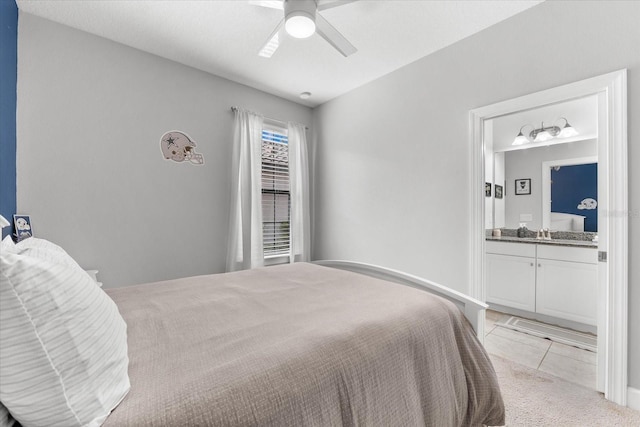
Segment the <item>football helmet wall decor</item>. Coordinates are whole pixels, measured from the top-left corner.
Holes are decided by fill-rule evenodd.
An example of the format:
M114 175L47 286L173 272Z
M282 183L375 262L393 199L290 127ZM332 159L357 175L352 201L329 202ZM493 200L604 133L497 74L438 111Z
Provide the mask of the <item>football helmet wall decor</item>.
M199 165L204 164L204 158L202 154L195 152L196 143L188 135L183 132L174 130L165 133L162 137L160 143L161 150L163 155L166 160L172 160L179 163L186 161L192 164Z

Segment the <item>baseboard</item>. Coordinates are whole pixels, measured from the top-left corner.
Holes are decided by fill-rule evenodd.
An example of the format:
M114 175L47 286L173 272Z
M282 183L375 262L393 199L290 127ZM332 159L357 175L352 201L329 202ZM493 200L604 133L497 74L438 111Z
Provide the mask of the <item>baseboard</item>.
M632 409L639 411L640 411L640 389L632 388L633 387L628 387L627 398L627 406Z

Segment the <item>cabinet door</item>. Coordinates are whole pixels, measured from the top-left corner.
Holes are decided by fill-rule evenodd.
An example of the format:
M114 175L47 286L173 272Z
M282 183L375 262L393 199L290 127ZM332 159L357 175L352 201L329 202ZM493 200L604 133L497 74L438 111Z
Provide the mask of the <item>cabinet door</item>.
M486 276L487 302L534 312L536 307L535 294L535 283L536 277L535 258L492 254L488 253L485 257L486 263Z
M575 262L538 259L537 270L536 312L595 326L597 322L597 286L598 282L597 265Z

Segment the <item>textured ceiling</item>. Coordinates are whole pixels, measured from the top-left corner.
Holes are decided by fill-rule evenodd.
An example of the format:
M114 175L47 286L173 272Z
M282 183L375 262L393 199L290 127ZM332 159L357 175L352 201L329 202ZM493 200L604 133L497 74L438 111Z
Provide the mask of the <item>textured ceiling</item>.
M538 4L542 0L522 1L452 1L361 0L326 10L320 13L357 48L357 52L346 59L316 34L303 41L287 37L270 60L256 54L282 18L282 11L252 5L245 1L135 0L17 0L18 7L22 11L98 35L291 100L307 106L316 106L421 58ZM312 92L311 98L302 101L298 95L303 92Z

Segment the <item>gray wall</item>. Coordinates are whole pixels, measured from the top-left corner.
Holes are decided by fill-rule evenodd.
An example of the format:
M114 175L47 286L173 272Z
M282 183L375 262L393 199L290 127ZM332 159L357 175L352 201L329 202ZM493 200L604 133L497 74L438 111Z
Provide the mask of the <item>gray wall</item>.
M308 108L164 59L21 12L19 20L17 132L17 203L19 212L30 213L35 235L60 243L83 267L101 270L99 277L107 287L224 271L228 217L232 128L233 116L229 106L235 105L260 112L269 117L311 124L312 114ZM204 167L165 161L161 155L159 141L164 132L177 129L184 131L197 142L197 151L205 155Z
M414 273L463 291L468 291L469 263L468 113L471 109L625 68L628 72L629 165L640 165L639 122L640 94L640 2L603 2L548 1L319 107L314 112L317 129L316 190L313 254L315 258L343 258L380 264ZM629 385L640 389L640 227L640 169L631 167L629 171L629 243L630 268L629 275Z

